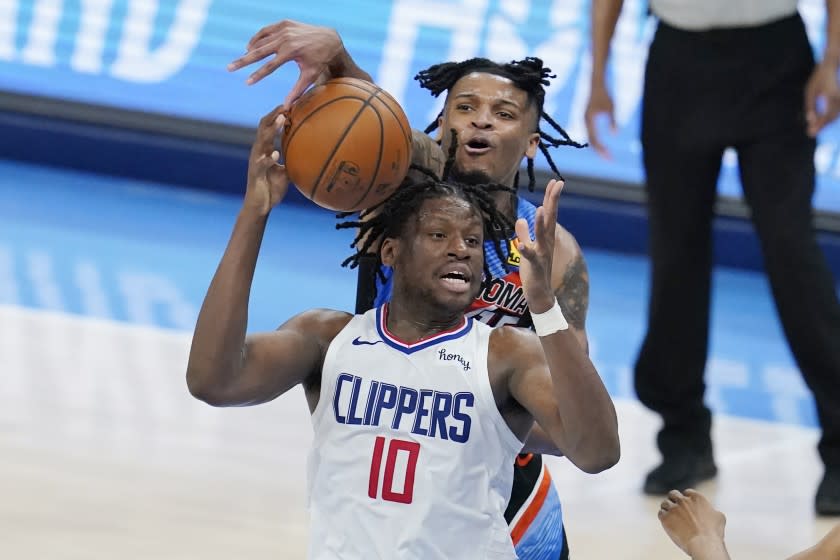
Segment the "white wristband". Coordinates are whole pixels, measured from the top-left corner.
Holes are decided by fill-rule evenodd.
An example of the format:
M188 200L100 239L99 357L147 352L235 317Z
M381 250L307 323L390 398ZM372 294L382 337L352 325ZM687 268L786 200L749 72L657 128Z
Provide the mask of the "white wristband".
M556 299L555 300L554 306L543 313L531 313L532 321L535 331L538 336L546 336L559 331L567 330L569 326Z

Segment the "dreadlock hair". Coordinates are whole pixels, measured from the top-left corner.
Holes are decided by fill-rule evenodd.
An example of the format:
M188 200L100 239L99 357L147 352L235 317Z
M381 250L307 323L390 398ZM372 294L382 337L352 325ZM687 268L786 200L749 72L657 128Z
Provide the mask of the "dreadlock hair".
M588 146L573 140L560 125L544 111L545 88L556 75L552 74L550 69L544 66L540 58L528 57L522 60L500 63L484 58L474 58L460 62L449 62L434 65L418 73L415 77L422 87L429 90L435 98L445 91L449 92L456 82L469 73L478 72L494 74L509 79L519 89L527 93L530 102L536 105L537 117L536 131L540 137L538 146L553 172L562 180L563 178L549 153L548 149L566 145L582 148ZM528 190L534 192L536 183L533 158L528 158L527 169L529 180ZM539 120L544 120L560 137L554 137L541 129ZM437 129L437 122L442 113L424 130L427 134ZM518 172L514 182L518 186L519 177Z
M491 194L498 191L515 192L513 187L498 184L480 185L464 184L439 179L434 173L421 167L415 167L425 175L425 179L417 181L407 177L393 195L377 206L360 212L357 220L347 220L336 224L336 229L359 228L351 246L357 250L342 262L342 267L356 268L365 256L370 254L370 249L376 240L399 237L412 218L416 216L425 201L445 197L455 197L465 201L480 212L484 222L485 239L491 240L497 254L502 262L506 261L502 241L508 239L513 232L513 222L497 209ZM382 269L381 248L376 251L376 273L383 283L386 279ZM486 259L483 264L485 282L490 282L491 274ZM347 218L354 213L339 213L337 218Z

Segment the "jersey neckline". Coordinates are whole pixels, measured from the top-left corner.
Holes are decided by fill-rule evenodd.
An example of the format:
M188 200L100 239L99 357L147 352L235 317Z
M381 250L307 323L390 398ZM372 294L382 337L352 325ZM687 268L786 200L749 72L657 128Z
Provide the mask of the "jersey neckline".
M443 342L459 338L467 334L472 328L473 319L468 317L464 316L459 324L449 329L440 332L412 343L408 343L398 338L387 329L387 325L388 303L384 303L377 308L376 313L376 326L378 333L384 342L390 346L404 353L410 354L415 352Z

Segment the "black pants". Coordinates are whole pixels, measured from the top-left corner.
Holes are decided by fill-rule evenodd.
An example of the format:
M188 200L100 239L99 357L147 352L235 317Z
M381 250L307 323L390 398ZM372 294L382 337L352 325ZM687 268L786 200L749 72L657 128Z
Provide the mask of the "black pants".
M815 397L823 434L818 448L825 465L840 469L840 310L832 276L816 242L812 222L815 141L805 134L804 86L815 64L801 18L797 15L758 27L687 33L660 22L649 52L643 101L642 138L647 184L652 270L648 329L635 368L635 388L642 403L662 416L665 424L657 439L664 455L689 450L702 451L710 447L711 413L704 404L704 372L707 358L712 258L711 228L718 175L724 150L732 146L737 152L742 186L762 248L766 269L784 332L806 382Z

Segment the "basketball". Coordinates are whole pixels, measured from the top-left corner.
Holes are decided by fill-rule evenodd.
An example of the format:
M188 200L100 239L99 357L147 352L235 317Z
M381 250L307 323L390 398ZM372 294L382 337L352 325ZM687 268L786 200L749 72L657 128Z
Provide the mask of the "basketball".
M309 90L290 107L281 142L287 174L290 180L303 195L321 207L336 211L356 211L369 208L387 199L397 188L407 173L411 159L411 129L405 113L393 97L375 84L354 78L336 78Z

